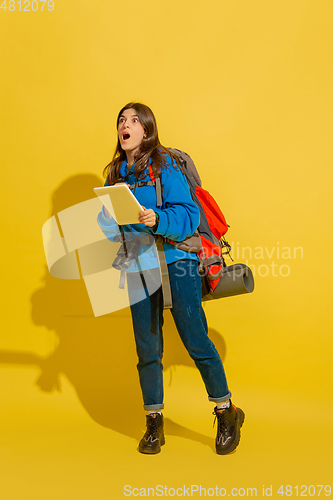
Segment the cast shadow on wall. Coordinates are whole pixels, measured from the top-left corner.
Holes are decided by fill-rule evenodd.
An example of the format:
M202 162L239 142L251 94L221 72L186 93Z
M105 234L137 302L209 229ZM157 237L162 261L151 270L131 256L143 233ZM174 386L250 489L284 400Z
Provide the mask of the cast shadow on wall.
M81 403L92 419L99 424L137 440L141 438L144 422L142 397L136 368L137 360L129 308L103 316L94 317L88 295L83 280L62 280L51 277L46 266L42 287L35 291L31 297L32 319L35 325L45 326L56 333L58 341L57 347L49 357L42 359L30 354L7 353L7 362L32 363L40 366L41 372L35 382L42 391L51 392L60 388L59 375L64 374L75 389ZM93 175L78 175L65 180L54 192L52 198L52 215L73 205L92 198L93 188L102 184L100 179ZM166 311L164 327L165 349L163 362L164 370L175 365L195 366L181 342L169 311ZM166 433L190 439L209 446L213 449L213 442L210 438L180 425L166 417L165 422ZM225 356L225 342L217 331L210 329L209 334L221 356L222 360ZM132 407L130 412L118 411L123 405ZM6 352L0 355L0 360L6 362ZM133 414L137 414L138 418L133 419Z

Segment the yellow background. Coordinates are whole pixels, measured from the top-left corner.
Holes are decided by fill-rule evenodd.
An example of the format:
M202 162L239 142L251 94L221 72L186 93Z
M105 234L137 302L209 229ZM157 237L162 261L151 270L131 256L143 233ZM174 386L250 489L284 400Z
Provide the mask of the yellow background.
M2 314L0 356L1 404L1 496L4 500L39 499L122 499L125 485L142 488L164 485L170 488L188 486L239 488L256 487L261 498L263 486L273 485L273 498L282 498L276 493L280 485L295 485L329 485L332 475L332 378L331 374L332 326L331 298L332 238L332 4L331 0L215 0L121 1L55 0L54 12L25 12L0 10L1 62L1 154ZM248 261L255 272L256 286L254 294L219 300L205 305L211 335L223 358L234 403L243 408L246 415L240 447L226 458L213 453L212 403L208 403L201 379L180 343L168 315L165 328L165 389L166 445L158 456L142 456L135 450L145 424L135 365L136 361L129 310L94 319L82 281L58 281L47 274L40 228L52 214L92 196L92 188L101 182L101 171L112 156L116 140L115 121L119 109L132 99L148 104L156 114L162 144L188 151L197 165L205 187L216 197L230 225L228 240L233 243L236 261ZM291 248L292 258L281 258L283 247Z

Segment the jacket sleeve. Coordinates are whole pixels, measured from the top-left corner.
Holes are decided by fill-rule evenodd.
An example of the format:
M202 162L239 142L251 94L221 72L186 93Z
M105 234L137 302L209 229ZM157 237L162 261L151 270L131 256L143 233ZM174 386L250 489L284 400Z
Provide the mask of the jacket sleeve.
M162 208L155 209L159 216L159 223L155 234L161 235L175 241L183 241L187 236L192 236L199 224L200 218L199 208L191 198L190 190L184 174L174 165L170 156L167 157L168 168L163 168L161 177L162 187Z
M121 241L122 238L121 235L120 229L114 218L108 218L104 216L103 210L98 214L97 218L97 222L102 231L107 238L112 241L115 242Z

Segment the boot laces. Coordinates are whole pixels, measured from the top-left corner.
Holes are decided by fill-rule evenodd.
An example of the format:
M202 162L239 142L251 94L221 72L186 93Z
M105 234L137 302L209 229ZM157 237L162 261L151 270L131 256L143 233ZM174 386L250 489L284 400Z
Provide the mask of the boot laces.
M224 418L225 410L222 412L218 412L217 410L213 410L215 411L211 414L215 415L214 421L213 423L213 427L215 427L216 418L218 422L218 433L224 435L228 433L229 429L228 423L226 419Z
M148 420L147 418L147 430L145 435L147 437L151 436L153 438L157 436L158 432L158 428L157 417L152 417L149 416Z

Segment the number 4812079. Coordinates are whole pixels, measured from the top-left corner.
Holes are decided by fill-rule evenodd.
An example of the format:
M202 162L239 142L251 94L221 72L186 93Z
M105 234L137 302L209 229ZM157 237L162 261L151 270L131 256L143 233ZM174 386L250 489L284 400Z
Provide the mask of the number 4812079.
M298 485L294 486L289 485L285 486L282 485L276 492L281 495L292 496L295 494L297 496L321 496L322 490L324 496L331 496L331 485L303 485L299 487Z
M43 11L45 4L47 4L47 11L54 11L54 0L23 0L25 1L20 0L14 1L16 0L4 0L0 7L2 9L11 11L15 11L17 5L17 10L25 12L36 11Z

